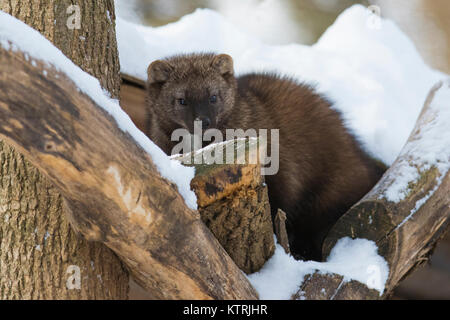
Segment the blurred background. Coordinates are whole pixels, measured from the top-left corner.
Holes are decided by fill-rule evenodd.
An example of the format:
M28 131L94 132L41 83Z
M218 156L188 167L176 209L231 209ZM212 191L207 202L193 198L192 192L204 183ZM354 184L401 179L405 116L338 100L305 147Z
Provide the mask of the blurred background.
M426 62L434 68L450 74L450 0L295 0L116 0L116 6L119 17L150 26L159 26L176 21L181 17L194 11L198 8L211 8L225 16L241 29L253 35L270 44L286 44L294 42L305 44L314 44L325 30L332 24L340 13L351 5L359 3L368 6L378 6L380 15L395 21L398 25L411 39Z
M428 65L450 75L450 0L284 0L115 0L117 15L122 19L150 26L159 26L176 21L181 17L194 11L198 8L210 8L219 12L239 28L269 44L280 45L291 43L314 44L328 27L332 24L340 13L353 4L361 4L372 8L374 12L393 21L409 36ZM450 234L439 242L430 262L420 268L405 280L394 293L393 299L450 299Z

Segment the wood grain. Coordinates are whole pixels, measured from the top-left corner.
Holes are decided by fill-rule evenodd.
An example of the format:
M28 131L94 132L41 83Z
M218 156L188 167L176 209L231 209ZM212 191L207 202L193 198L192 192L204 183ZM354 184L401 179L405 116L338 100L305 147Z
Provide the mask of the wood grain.
M155 298L176 299L254 299L258 296L242 272L234 263L200 219L198 212L188 209L174 185L160 176L151 158L133 139L118 128L114 119L85 95L79 92L71 80L64 75L38 61L36 68L19 51L13 52L0 49L0 136L16 147L35 165L41 170L62 193L73 213L70 218L72 225L88 239L102 242L118 254L139 284L151 291ZM45 69L47 76L42 75Z

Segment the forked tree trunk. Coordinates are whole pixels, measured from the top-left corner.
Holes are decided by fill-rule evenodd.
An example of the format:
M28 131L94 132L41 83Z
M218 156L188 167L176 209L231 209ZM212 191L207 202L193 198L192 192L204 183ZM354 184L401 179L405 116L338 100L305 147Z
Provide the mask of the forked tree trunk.
M1 141L0 149L0 299L126 299L128 294L128 275L121 262L111 250L102 244L88 242L72 231L66 218L64 202L60 194L47 179L21 155ZM83 69L99 79L103 87L107 89L113 97L118 98L120 88L119 65L115 33L114 4L112 0L87 1L79 1L80 25L77 19L78 8L72 7L73 1L65 0L0 0L0 9L16 17L39 31L51 41L65 54Z

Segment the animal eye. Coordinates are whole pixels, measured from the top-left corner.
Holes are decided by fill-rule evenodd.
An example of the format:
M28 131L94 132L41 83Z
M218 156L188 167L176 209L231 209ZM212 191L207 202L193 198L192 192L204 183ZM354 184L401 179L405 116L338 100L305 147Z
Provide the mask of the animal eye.
M186 99L181 99L183 98L179 99L178 98L178 103L181 105L186 106L187 104L185 100Z
M216 103L217 101L217 97L218 96L214 95L210 97L210 102L212 103Z

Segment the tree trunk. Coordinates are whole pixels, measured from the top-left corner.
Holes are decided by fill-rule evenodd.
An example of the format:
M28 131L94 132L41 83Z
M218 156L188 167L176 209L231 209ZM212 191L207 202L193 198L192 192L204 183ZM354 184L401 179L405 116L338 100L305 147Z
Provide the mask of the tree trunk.
M199 212L202 220L218 240L239 268L248 274L259 271L267 260L272 256L275 250L274 237L267 186L264 182L264 178L261 174L261 165L257 163L244 163L249 157L250 150L252 145L256 151L262 152L262 146L257 150L257 140L246 141L245 153L240 154L238 150L240 144L232 140L215 145L215 150L221 150L225 155L227 148L231 148L238 156L235 163L228 163L208 165L200 164L196 166L196 175L191 182L191 189L196 193ZM194 157L203 155L209 148L177 157L182 163L187 160L190 166L194 161Z
M128 294L128 275L120 261L114 253L102 244L88 242L72 231L66 217L67 210L62 197L49 181L21 155L2 142L0 146L1 175L0 188L0 299L126 299ZM83 69L99 79L103 87L109 91L112 97L118 98L120 88L119 67L115 33L114 5L112 0L90 1L79 1L80 29L77 29L76 18L78 8L70 7L73 1L23 0L0 0L0 9L16 17L39 31L51 41L65 54Z
M120 67L117 48L115 25L115 12L113 0L85 0L81 1L65 0L0 0L0 9L21 20L41 33L82 69L99 79L102 86L115 98L119 98L120 86ZM79 5L80 20L79 26L75 20L78 10L72 4Z

